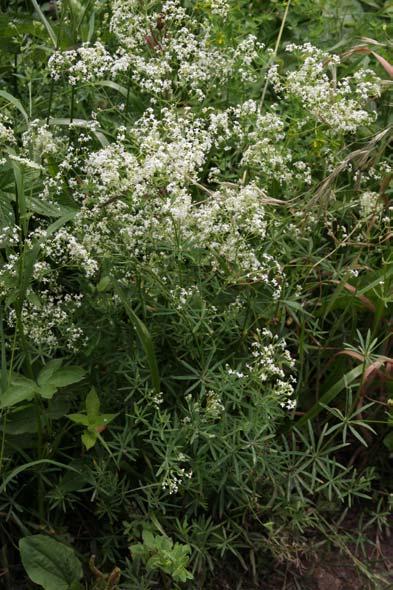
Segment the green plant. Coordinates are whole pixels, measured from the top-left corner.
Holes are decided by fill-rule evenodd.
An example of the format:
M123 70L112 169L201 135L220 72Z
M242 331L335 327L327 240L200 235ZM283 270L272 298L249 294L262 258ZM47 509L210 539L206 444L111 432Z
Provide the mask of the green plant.
M93 387L86 397L85 406L86 404L86 413L69 414L68 417L72 422L87 427L82 435L82 441L87 450L93 447L98 439L100 439L100 433L107 428L108 424L116 417L116 414L100 414L100 402L97 393Z
M34 535L20 539L19 546L22 563L29 577L34 583L39 585L46 590L78 590L82 587L79 582L82 577L82 567L80 561L75 555L73 550L64 544L46 535Z
M29 538L37 529L69 539L86 562L93 550L106 575L91 562L86 584L107 589L120 585L148 590L163 582L169 587L207 588L211 577L230 564L234 571L265 571L269 555L295 565L307 554L310 537L352 553L333 524L351 509L371 513L381 523L392 480L387 459L391 443L390 429L392 276L391 204L390 21L389 1L324 0L300 2L232 0L185 1L68 0L49 4L14 0L1 7L0 22L0 217L1 465L4 477L0 485L2 563L8 585L25 583L6 564L18 561L14 540Z
M134 559L142 560L146 565L147 571L159 570L167 574L176 582L186 582L194 577L187 569L189 561L190 547L176 542L164 535L154 535L151 531L144 529L142 533L143 543L135 544L129 548Z

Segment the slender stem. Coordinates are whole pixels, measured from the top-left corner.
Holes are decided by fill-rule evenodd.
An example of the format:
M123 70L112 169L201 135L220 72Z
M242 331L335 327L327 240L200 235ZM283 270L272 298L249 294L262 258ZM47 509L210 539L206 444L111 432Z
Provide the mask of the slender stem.
M129 73L128 80L127 93L126 102L125 113L128 114L129 104L130 91L131 83L131 70Z
M277 55L283 33L288 15L291 2L291 0L287 0L286 8L284 14L279 31L273 53L268 65L270 66L274 61ZM261 111L263 106L267 90L268 84L268 78L266 78L261 98L259 106L259 110Z
M37 431L37 456L38 460L43 459L43 435L41 419L41 401L38 394L35 397L35 408ZM45 518L44 491L43 481L39 472L38 475L38 509L41 522L43 522Z
M17 96L18 96L19 92L18 87L18 81L17 77L18 69L18 55L19 54L15 53L14 60L14 74L13 79L14 91L14 95Z
M70 115L70 124L72 124L74 117L75 98L75 88L73 85L71 88L71 96Z
M47 116L46 121L47 125L49 124L51 112L52 103L53 97L55 80L52 78L51 77L50 91L49 96L49 100Z
M49 124L51 112L53 98L55 81L52 77L51 80L49 98L48 111L46 121L47 124ZM63 22L64 9L62 9L60 14L59 31L57 37L57 43L55 49L56 53L59 50L61 41L62 26ZM58 17L58 13L57 4L55 4L56 14Z
M6 587L7 590L11 590L10 568L9 566L7 544L3 531L1 534L1 542L2 546L1 551L1 560L3 568Z
M5 343L4 329L3 322L3 312L1 307L0 310L0 321L1 343L2 347L1 354L1 390L4 392L8 385L7 368L6 360ZM3 428L0 455L0 473L2 472L5 444L6 425L7 419L7 412L6 410L2 412L2 430Z

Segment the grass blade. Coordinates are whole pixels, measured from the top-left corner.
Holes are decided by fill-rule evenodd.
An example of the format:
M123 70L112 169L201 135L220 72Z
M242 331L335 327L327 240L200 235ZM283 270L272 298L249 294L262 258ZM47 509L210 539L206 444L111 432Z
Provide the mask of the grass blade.
M293 425L299 427L303 426L310 420L314 418L324 409L322 405L327 405L336 398L341 391L361 376L364 370L364 365L362 364L348 372L327 391L323 394L316 404L303 416Z
M32 2L36 11L39 16L49 35L55 48L57 48L57 38L55 32L42 11L37 1L38 0L32 0Z
M60 463L56 461L48 459L41 459L39 460L33 461L22 465L12 470L10 474L5 478L0 487L0 493L3 493L6 489L7 485L20 473L29 469L39 464L43 464L44 463L54 465L63 469L67 469L71 471L74 471L78 473L78 470L68 465Z
M0 90L0 96L2 97L14 106L21 113L27 123L29 118L22 104L19 99L18 99L11 94L4 90Z
M120 288L116 288L116 291L121 299L127 313L135 328L143 348L145 352L150 370L151 378L153 387L156 393L160 393L160 381L158 365L151 336L146 326L135 313L129 304L124 293Z

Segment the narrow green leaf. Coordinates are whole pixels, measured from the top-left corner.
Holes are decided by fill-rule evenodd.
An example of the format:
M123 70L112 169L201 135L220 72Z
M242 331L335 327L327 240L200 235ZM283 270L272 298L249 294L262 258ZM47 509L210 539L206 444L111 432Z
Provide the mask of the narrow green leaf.
M42 11L37 1L38 0L32 0L32 2L36 11L39 16L49 35L55 48L57 48L57 38L55 33L49 22Z
M120 288L115 288L122 301L126 311L134 326L141 343L146 355L149 366L153 388L158 394L160 391L160 379L158 365L157 361L151 336L146 326L138 317L130 306L124 293Z
M97 86L101 86L110 88L115 90L125 97L127 97L128 93L128 92L127 88L117 83L110 80L99 80L95 82L96 87Z
M2 90L0 90L0 96L7 100L9 102L21 113L27 123L29 119L27 113L22 105L22 104L19 99L16 98L11 94L6 91Z
M364 369L363 365L359 365L347 373L326 392L321 397L319 401L303 416L293 425L299 427L300 427L307 423L308 420L311 420L317 416L323 409L323 405L327 405L337 397L340 392L351 384L362 375Z
M11 473L5 478L0 486L0 493L4 493L8 484L18 475L23 472L32 468L40 464L48 464L56 466L62 469L66 469L77 472L77 470L70 466L48 459L40 459L35 461L29 462L18 467L11 471Z
M13 169L15 181L18 210L19 212L20 223L23 229L23 235L27 235L27 228L28 222L27 215L28 213L26 200L25 196L24 181L24 174L20 166L17 162L13 161L11 163Z

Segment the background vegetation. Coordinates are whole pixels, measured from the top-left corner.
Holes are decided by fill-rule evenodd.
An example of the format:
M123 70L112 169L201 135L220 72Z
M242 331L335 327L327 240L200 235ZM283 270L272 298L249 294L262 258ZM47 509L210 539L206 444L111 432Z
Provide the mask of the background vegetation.
M363 588L386 588L390 580L369 564L370 550L379 549L389 528L392 504L392 328L393 286L391 156L391 50L393 3L389 0L254 0L161 2L66 0L56 4L14 0L0 3L0 329L1 342L0 433L0 579L7 588L80 589L219 588L229 576L237 589L265 582L278 567L293 572L328 546L342 551L358 569Z

